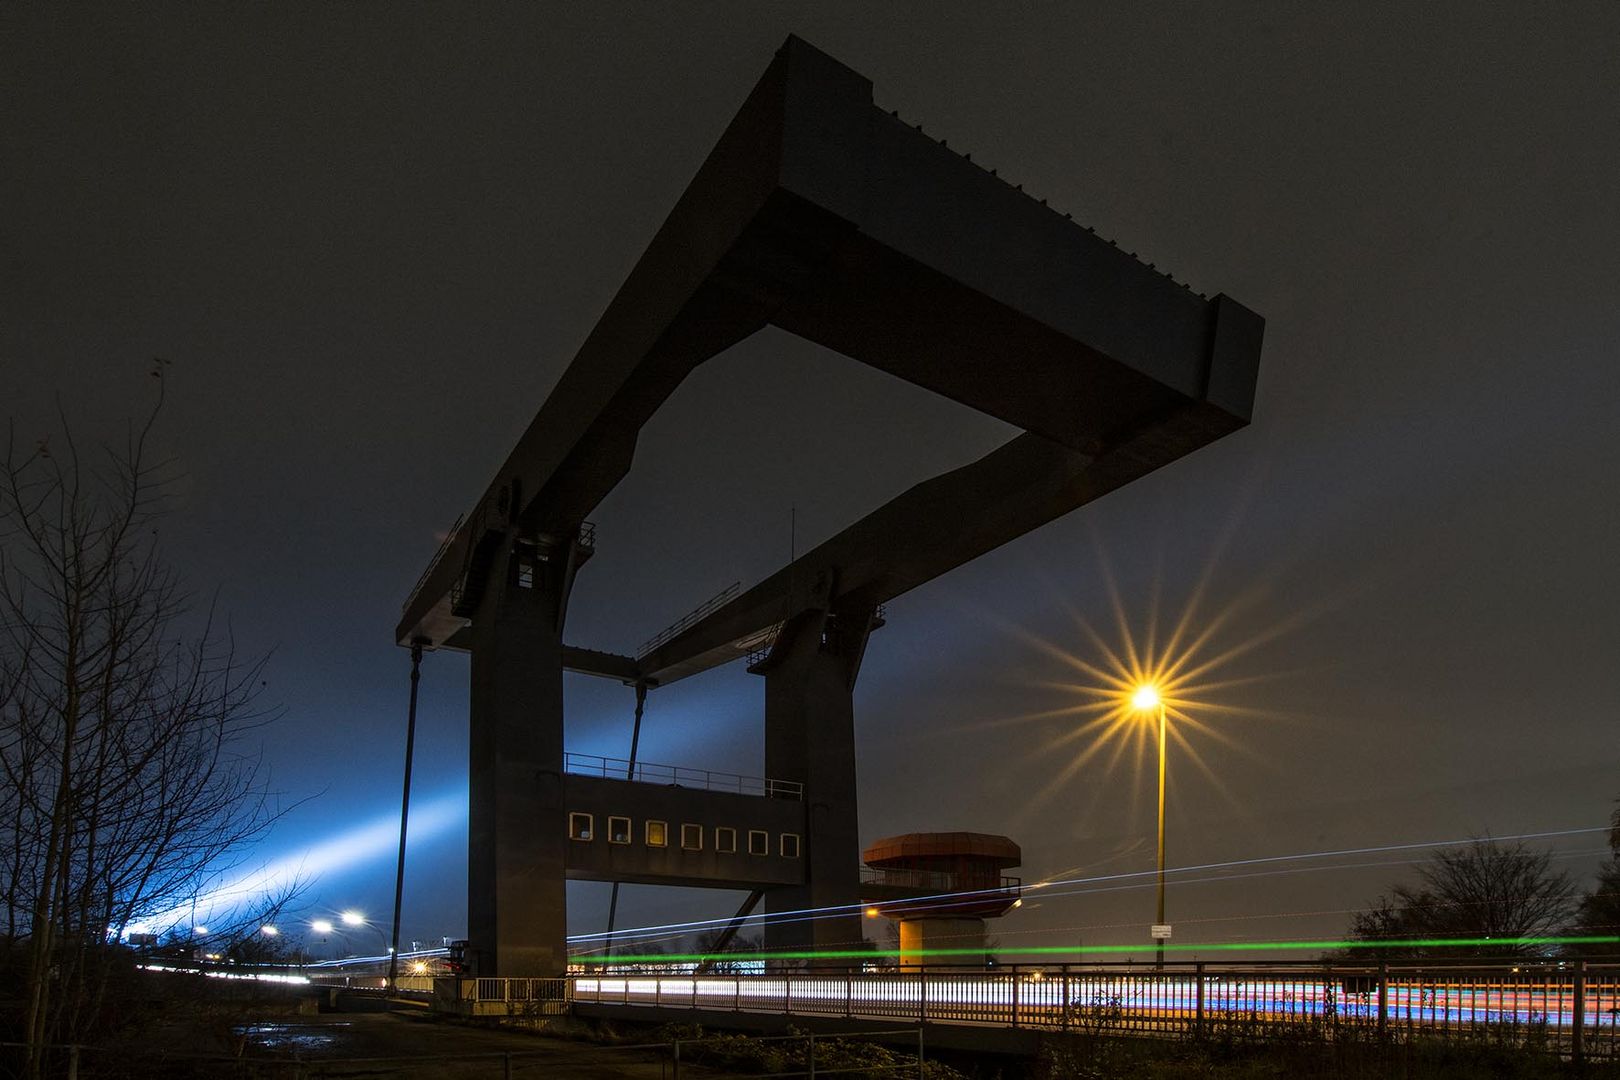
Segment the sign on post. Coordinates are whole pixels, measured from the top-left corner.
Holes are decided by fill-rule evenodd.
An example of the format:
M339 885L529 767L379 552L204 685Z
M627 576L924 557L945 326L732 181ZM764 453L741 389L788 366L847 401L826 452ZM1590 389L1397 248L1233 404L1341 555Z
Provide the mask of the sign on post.
M1151 937L1158 940L1166 940L1172 938L1172 928L1170 924L1153 924L1151 927Z

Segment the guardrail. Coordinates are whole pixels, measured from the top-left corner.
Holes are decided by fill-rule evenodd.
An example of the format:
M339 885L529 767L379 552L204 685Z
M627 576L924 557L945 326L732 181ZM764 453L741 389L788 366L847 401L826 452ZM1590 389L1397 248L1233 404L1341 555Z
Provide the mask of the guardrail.
M565 756L564 771L576 775L618 779L775 798L803 799L803 783L640 761L633 763L626 759L567 752Z
M641 645L636 657L639 661L734 598L740 593L741 582L737 581L730 584L706 601Z
M424 570L411 589L402 605L402 611L407 610L450 547L464 521L465 515L458 515Z
M1259 1040L1302 1029L1329 1034L1340 1028L1360 1028L1392 1039L1427 1034L1480 1033L1577 1057L1620 1058L1620 964L1573 963L1543 967L1259 967L1205 963L1168 965L1162 970L1140 966L1023 968L707 976L608 974L572 978L574 1002L936 1023L962 1023L1051 1030L1183 1038L1218 1035Z
M568 1011L572 990L569 978L436 977L432 981L433 1009L468 1016L527 1016L562 1015Z
M868 867L861 870L860 881L865 884L921 889L939 893L966 892L984 893L1021 891L1021 878L1007 875L965 875L944 871Z
M906 1050L873 1045L871 1032L749 1036L745 1042L729 1036L705 1036L644 1044L592 1045L570 1039L565 1056L556 1047L382 1056L314 1056L248 1052L232 1056L175 1052L159 1044L114 1048L80 1044L45 1044L38 1049L43 1075L79 1077L82 1065L90 1075L211 1075L253 1080L309 1080L324 1077L445 1075L491 1077L581 1075L653 1075L678 1080L686 1067L712 1077L718 1069L740 1068L756 1080L842 1076L926 1076L925 1033L920 1029L883 1032L883 1042L906 1041ZM0 1076L23 1075L27 1043L0 1041ZM765 1060L777 1064L776 1072L754 1071ZM851 1055L851 1044L864 1045L866 1051ZM770 1048L761 1054L755 1044L765 1044Z

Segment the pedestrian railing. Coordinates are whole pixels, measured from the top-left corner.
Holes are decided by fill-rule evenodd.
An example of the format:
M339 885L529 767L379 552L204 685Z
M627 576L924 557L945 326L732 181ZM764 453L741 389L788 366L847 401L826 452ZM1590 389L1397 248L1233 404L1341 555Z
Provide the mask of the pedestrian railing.
M1264 967L1201 963L1149 967L1072 965L1040 968L1011 967L988 970L934 969L702 976L613 972L571 978L575 1003L771 1013L927 1023L961 1023L1108 1034L1265 1039L1287 1030L1311 1029L1325 1037L1355 1029L1397 1039L1426 1034L1484 1034L1577 1057L1620 1058L1620 965L1574 962L1531 965L1318 967L1276 965Z
M774 798L803 799L803 784L798 782L656 763L569 752L565 754L564 771L570 774L615 779Z
M473 1016L527 1016L560 1015L567 1011L572 989L570 980L563 978L434 977L432 981L432 1005L437 1011Z
M717 1069L742 1071L758 1080L847 1076L924 1077L927 1060L922 1029L881 1032L885 1046L872 1042L872 1032L841 1034L798 1033L780 1036L704 1036L633 1045L590 1046L571 1041L563 1056L555 1048L358 1057L353 1056L246 1051L238 1056L172 1052L160 1045L118 1050L82 1045L44 1045L35 1053L42 1075L78 1080L81 1075L208 1075L250 1080L320 1080L327 1077L422 1075L428 1069L458 1076L510 1080L515 1076L558 1075L637 1068L636 1075L652 1075L679 1080L683 1073L713 1076ZM23 1043L0 1042L0 1075L22 1075L28 1047Z
M901 868L880 868L866 867L860 871L860 879L863 884L922 890L938 893L967 892L988 894L1002 892L1018 893L1022 887L1021 878L1014 876L995 874L965 874L949 871L938 871Z

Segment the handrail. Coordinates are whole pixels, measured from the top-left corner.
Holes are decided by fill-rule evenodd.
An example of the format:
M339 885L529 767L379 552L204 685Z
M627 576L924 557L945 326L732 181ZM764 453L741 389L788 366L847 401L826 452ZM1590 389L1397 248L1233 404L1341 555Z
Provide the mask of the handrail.
M401 607L402 611L407 611L453 542L465 518L464 514L457 517L426 567L409 592Z
M739 593L741 583L737 580L644 643L637 652L637 660L642 659L715 610L732 599Z
M861 869L861 883L910 888L923 888L943 893L954 892L980 892L1019 891L1022 886L1021 878L1007 875L989 874L974 875L955 872L900 868L868 868Z
M746 795L803 800L804 785L798 782L641 761L632 763L628 759L566 752L563 771L577 775L628 780L715 791L732 792Z

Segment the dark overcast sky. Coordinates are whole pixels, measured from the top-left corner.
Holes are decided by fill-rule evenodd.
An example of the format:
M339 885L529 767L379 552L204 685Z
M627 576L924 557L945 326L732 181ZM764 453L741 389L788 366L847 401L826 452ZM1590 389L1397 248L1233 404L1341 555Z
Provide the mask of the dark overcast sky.
M1007 832L1024 845L1026 877L1151 869L1151 763L1106 752L1066 779L1070 656L1100 662L1082 620L1117 643L1109 590L1136 624L1178 614L1206 581L1197 626L1224 615L1203 655L1235 654L1209 674L1210 727L1171 758L1171 864L1601 825L1620 789L1620 509L1620 301L1620 5L1164 5L921 5L692 5L9 5L0 17L0 408L27 438L51 430L56 395L84 433L110 431L150 395L149 357L171 359L163 439L186 472L167 547L197 589L217 588L245 643L274 650L270 691L287 713L267 737L276 786L303 804L265 845L265 858L289 855L371 823L383 839L317 881L311 904L385 912L408 661L390 642L400 603L450 521L474 502L786 34L797 33L874 80L877 101L1205 292L1228 292L1268 319L1254 426L893 603L857 688L863 840L918 828ZM571 607L570 640L625 652L731 581L756 581L786 557L793 506L801 551L917 480L978 455L1007 436L1004 426L774 330L700 368L645 431L631 475L595 514L600 543ZM1378 865L1173 888L1170 911L1183 941L1326 935L1408 867ZM758 772L763 685L736 665L652 694L641 751L647 760ZM427 661L418 794L452 802L465 783L465 657L440 653ZM997 928L1003 940L1138 941L1152 894L1138 890L1035 902ZM407 935L461 934L464 822L454 820L413 847ZM631 694L617 684L570 679L569 747L618 755L628 746ZM629 890L623 921L730 908L729 894L659 903L652 889ZM573 928L601 927L603 888L574 891ZM1563 866L1587 876L1598 836L1562 840Z

